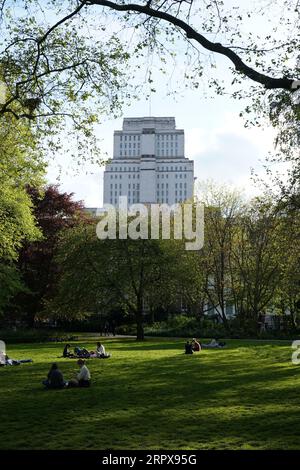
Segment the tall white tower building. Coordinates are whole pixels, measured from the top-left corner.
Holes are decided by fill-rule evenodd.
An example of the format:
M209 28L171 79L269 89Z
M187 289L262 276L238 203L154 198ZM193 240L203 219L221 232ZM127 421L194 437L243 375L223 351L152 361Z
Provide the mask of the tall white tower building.
M119 196L127 196L129 204L140 202L145 203L166 203L170 205L190 199L193 195L194 177L194 162L184 157L184 130L176 129L174 117L144 117L142 118L124 118L123 123L123 129L114 133L114 147L112 160L106 165L104 173L104 204L108 203L117 206L119 201Z

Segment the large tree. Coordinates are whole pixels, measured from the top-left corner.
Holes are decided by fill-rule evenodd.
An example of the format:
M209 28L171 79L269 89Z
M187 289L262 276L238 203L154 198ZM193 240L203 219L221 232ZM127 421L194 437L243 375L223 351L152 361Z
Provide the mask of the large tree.
M83 211L83 206L82 202L77 202L73 200L73 194L65 193L60 191L58 186L50 185L43 189L43 194L33 187L27 187L27 193L32 203L33 211L38 227L42 234L43 239L34 241L28 241L24 242L19 252L18 265L24 283L27 289L27 291L19 295L15 302L15 308L19 308L22 314L22 318L31 326L33 325L37 314L42 310L44 298L49 297L53 292L54 284L56 280L58 268L54 260L54 255L58 245L61 231L72 228L83 221L89 224L89 219Z
M248 205L244 214L239 218L238 229L234 235L231 253L231 278L235 301L242 324L249 321L254 329L259 326L259 317L269 309L274 310L276 305L276 291L281 280L282 272L282 265L284 261L286 241L289 237L289 225L285 223L282 228L282 221L271 201L263 201L256 199Z
M7 115L1 120L0 133L0 287L1 292L0 299L0 313L4 312L6 307L16 292L25 289L16 266L19 250L25 240L32 241L40 238L41 234L32 211L32 202L26 190L26 185L30 184L38 189L42 185L44 174L44 167L41 153L37 145L35 134L24 122L19 121L12 126L12 116Z
M114 239L99 240L95 234L95 226L81 225L71 231L65 231L56 258L61 274L57 283L57 291L53 298L49 300L45 311L45 315L58 319L69 320L83 318L87 315L106 311L108 306L116 308L133 318L136 324L138 340L143 340L144 334L145 311L150 302L155 304L156 308L169 302L174 292L173 286L175 277L180 268L180 254L183 255L182 244L170 240L132 239Z
M237 221L244 209L242 196L238 191L224 185L221 186L212 181L208 181L206 184L202 183L202 190L198 197L204 202L206 207L205 214L205 243L199 261L201 267L206 275L206 283L203 285L206 292L206 297L211 305L215 308L218 313L219 318L228 330L229 326L226 311L226 306L233 303L233 292L231 280L231 266L230 262L231 258L232 243L234 234L237 229Z

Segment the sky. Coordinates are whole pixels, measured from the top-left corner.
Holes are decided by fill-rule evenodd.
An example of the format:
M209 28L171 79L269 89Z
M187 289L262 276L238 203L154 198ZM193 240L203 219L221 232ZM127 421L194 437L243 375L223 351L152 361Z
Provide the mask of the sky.
M272 149L275 135L272 128L245 128L243 119L239 117L239 113L244 109L246 102L234 100L228 93L222 96L207 97L211 94L201 86L197 89L190 89L180 90L178 94L172 95L168 94L170 87L168 81L172 73L173 89L176 85L177 70L168 69L165 78L155 72L153 77L155 87L157 91L151 95L151 105L142 95L139 101L133 101L130 106L125 106L121 117L117 119L106 117L101 125L97 126L96 131L102 150L108 157L112 157L113 143L113 132L122 128L122 122L124 117L163 116L175 116L177 128L184 129L185 133L185 156L194 160L194 167L197 184L201 186L201 181L212 179L221 184L227 183L244 190L245 194L250 197L259 193L264 188L252 179L252 170L261 177L265 176L263 165L265 158ZM99 167L86 164L81 166L79 175L66 169L70 166L68 161L63 162L63 157L59 154L56 160L50 162L47 176L49 183L57 183L57 178L60 172L60 186L63 191L74 193L74 199L83 201L86 207L102 207L103 199L103 175L104 167ZM226 58L215 56L214 59L219 73L230 83L232 77L229 68L230 64ZM180 64L180 50L177 63ZM59 171L58 161L61 165L61 171Z

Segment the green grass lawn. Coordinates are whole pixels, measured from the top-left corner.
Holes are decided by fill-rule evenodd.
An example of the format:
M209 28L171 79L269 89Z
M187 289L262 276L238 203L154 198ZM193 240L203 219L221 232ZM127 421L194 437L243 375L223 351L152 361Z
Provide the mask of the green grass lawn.
M72 389L45 391L40 383L47 373L51 362L58 361L66 379L71 378L77 371L76 361L61 359L62 344L50 344L12 345L8 347L8 356L19 359L30 357L35 362L14 367L0 368L0 395L1 449L193 449L300 449L300 368L291 363L291 348L289 342L228 341L226 350L206 350L189 357L183 354L184 340L149 339L142 344L128 338L120 340L109 338L104 341L106 348L113 356L107 360L88 360L93 382L91 389ZM89 349L93 349L95 343L90 341L83 344Z

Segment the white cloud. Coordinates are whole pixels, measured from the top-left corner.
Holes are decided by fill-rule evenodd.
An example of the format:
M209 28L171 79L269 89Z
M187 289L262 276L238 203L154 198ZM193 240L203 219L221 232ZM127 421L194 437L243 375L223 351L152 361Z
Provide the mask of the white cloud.
M256 173L263 177L264 174L263 163L269 151L273 150L274 132L272 128L244 128L242 119L236 114L227 112L224 115L223 125L211 129L195 128L186 130L186 156L195 160L195 175L199 180L208 179L213 179L220 183L229 183L244 189L249 195L257 193L260 189L258 185L253 183L251 176L251 169L254 168Z

